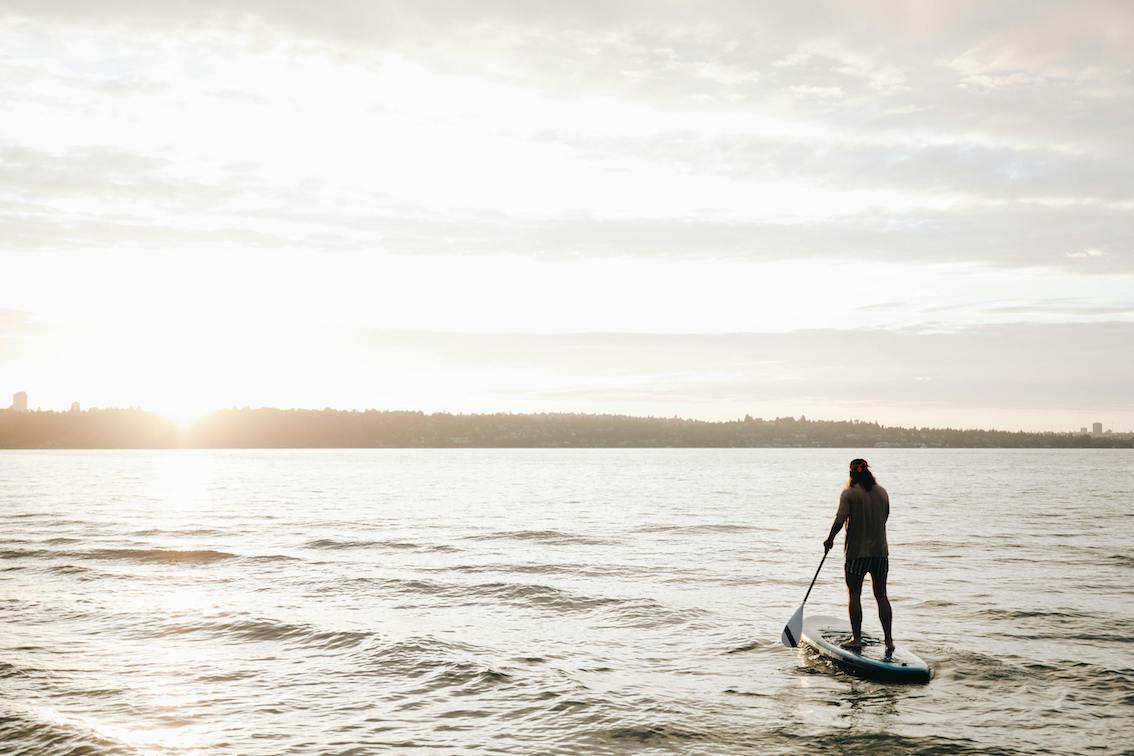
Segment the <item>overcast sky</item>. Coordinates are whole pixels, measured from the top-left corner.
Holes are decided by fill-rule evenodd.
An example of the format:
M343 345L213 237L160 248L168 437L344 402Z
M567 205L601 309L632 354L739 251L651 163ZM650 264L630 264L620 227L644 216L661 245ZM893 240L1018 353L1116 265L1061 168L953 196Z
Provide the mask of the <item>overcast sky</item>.
M473 2L33 0L0 0L0 396L26 389L34 407L141 405L185 417L213 407L239 405L366 407L461 411L586 411L724 418L745 415L867 419L893 424L1068 430L1099 420L1119 431L1134 428L1134 8L1129 2Z

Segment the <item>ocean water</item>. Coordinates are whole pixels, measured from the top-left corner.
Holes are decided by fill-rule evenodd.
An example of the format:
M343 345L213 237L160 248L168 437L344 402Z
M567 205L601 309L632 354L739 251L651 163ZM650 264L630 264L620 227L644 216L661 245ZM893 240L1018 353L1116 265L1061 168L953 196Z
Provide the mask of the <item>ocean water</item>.
M1134 724L1134 452L1118 450L869 450L865 455L892 498L890 591L897 639L932 663L936 677L926 686L881 684L838 673L809 655L779 646L779 634L814 574L852 450L755 449L751 450L479 450L53 451L0 453L0 750L6 753L362 753L383 751L552 753L1051 752L1131 752ZM845 600L839 557L832 554L807 605L811 613L842 614ZM866 628L878 628L872 597L866 595Z

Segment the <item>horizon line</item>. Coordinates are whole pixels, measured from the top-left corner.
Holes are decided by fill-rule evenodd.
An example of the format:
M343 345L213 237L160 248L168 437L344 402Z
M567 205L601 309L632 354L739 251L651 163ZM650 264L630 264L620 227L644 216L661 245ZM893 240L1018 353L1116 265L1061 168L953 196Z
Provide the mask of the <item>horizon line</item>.
M886 424L878 421L855 418L809 418L804 414L779 416L768 418L746 414L732 419L714 420L677 415L638 415L614 412L544 411L532 412L514 412L508 411L470 412L443 410L428 412L418 409L344 408L282 407L249 405L221 407L202 411L189 420L182 421L168 413L135 405L123 407L106 407L96 406L76 409L79 403L75 401L72 408L64 410L45 409L41 407L21 409L12 406L0 408L0 412L11 412L15 414L50 413L66 415L96 411L131 411L155 415L187 431L211 416L227 412L253 412L258 411L331 413L401 413L428 416L490 417L497 416L524 417L555 416L596 417L647 420L659 420L718 425L741 422L773 422L789 420L799 423L861 424L910 430L1006 433L1041 435L1097 435L1083 426L1078 430L1044 430L1032 431L994 428ZM1098 435L1133 435L1134 430L1119 431L1111 428L1101 431Z

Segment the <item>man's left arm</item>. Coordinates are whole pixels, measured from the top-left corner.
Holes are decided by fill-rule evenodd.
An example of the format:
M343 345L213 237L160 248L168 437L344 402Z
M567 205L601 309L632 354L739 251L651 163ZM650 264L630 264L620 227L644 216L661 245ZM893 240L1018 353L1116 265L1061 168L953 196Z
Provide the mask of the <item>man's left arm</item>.
M840 499L839 509L833 522L831 528L828 538L823 543L826 552L832 549L835 536L841 531L849 513L849 508L847 505L847 500L844 494Z

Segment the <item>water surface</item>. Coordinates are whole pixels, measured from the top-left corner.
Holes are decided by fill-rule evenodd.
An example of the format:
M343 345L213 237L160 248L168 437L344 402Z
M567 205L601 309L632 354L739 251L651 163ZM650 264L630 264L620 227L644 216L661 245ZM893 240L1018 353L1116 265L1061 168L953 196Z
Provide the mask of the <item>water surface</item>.
M892 497L890 586L897 639L934 664L937 678L927 686L883 685L832 672L816 660L778 645L779 634L814 573L852 450L401 450L0 452L0 750L29 753L195 751L249 753L375 751L394 747L453 752L791 752L848 749L959 752L1084 752L1127 749L1134 740L1134 556L1134 451L873 449L865 455ZM839 560L830 558L807 607L814 613L839 614L845 600ZM866 597L867 628L878 626L871 599Z

